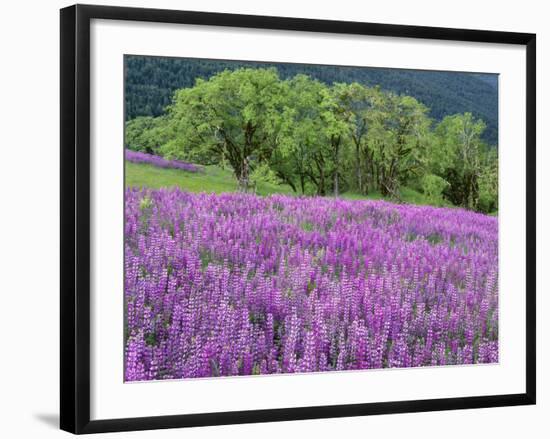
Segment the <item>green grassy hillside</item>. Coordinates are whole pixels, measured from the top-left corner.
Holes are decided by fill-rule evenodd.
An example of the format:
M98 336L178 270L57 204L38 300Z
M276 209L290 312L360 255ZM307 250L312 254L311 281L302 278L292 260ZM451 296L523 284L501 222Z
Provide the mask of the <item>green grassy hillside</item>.
M178 187L185 191L214 193L233 192L237 191L237 182L229 169L222 169L216 166L205 166L205 173L191 173L176 169L167 169L156 167L151 165L126 162L125 167L125 182L127 187L146 187L156 189L163 187ZM402 201L407 203L425 205L430 204L429 200L421 193L405 186L400 193ZM257 187L257 195L267 195L279 193L292 195L294 191L288 186L263 183ZM374 192L367 196L348 192L340 195L346 199L385 199L380 193Z
M177 186L183 190L191 192L212 192L216 193L229 192L233 192L237 190L237 183L231 171L222 169L216 166L205 166L205 173L191 173L176 169L168 169L156 167L151 165L126 162L125 168L126 172L125 178L126 186L133 187L147 187L157 189L156 188ZM258 195L267 195L275 193L292 193L292 189L284 185L275 185L267 183L261 183L257 189Z

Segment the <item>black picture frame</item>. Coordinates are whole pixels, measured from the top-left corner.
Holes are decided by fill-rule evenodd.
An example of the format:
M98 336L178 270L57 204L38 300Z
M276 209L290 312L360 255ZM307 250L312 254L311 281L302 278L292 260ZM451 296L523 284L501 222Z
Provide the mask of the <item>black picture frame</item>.
M352 22L151 9L81 5L75 5L60 10L60 71L61 109L60 114L61 146L61 198L60 345L60 428L75 434L276 421L459 409L535 404L536 399L535 242L536 195L535 191L536 101L536 34ZM121 20L300 31L473 42L512 44L526 46L526 160L527 164L526 233L526 358L525 393L499 395L420 400L214 413L188 414L120 419L90 420L90 140L90 23L92 19Z

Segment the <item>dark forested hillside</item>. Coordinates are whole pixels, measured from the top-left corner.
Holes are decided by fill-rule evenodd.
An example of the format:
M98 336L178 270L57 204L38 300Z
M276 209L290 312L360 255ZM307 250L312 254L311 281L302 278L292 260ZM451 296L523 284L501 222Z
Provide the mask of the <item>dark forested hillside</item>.
M301 72L328 84L336 82L358 82L369 86L380 85L382 89L413 96L430 108L430 115L438 121L447 115L469 112L486 122L487 128L484 133L484 138L488 143L496 145L498 141L498 76L489 74L481 74L358 67L322 66L299 64L259 63L176 58L137 56L125 57L125 99L127 120L144 115L159 116L170 102L174 91L179 88L194 86L196 77L207 78L226 69L232 70L243 66L276 67L281 78L289 78Z

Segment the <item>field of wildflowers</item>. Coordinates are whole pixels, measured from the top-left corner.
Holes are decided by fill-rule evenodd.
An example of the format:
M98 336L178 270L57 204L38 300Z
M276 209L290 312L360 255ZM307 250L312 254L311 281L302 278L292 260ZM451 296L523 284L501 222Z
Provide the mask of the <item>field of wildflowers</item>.
M482 363L498 362L498 221L493 217L458 209L393 204L385 201L347 201L339 199L276 195L265 197L235 193L215 194L194 194L175 189L146 190L126 189L125 224L125 380L131 381L223 376Z
M174 160L169 160L159 156L137 151L126 149L125 152L125 160L129 162L147 164L157 167L164 168L172 168L194 173L202 172L202 168L198 165L186 162Z

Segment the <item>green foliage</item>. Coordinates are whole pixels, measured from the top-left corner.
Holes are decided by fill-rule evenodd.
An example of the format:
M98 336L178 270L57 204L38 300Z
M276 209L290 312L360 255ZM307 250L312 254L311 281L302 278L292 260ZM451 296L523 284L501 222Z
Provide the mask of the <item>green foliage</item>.
M450 184L445 194L453 203L471 209L479 209L479 179L484 170L482 159L486 147L480 138L485 128L485 124L482 120L478 120L470 113L465 113L445 117L437 127L435 132L437 137L436 147L439 148L441 160L435 167L435 173L441 174L441 169L444 169L444 177Z
M159 117L155 118L149 117L138 117L127 122L125 128L125 144L126 148L149 153L158 153L160 146L170 140L170 132L166 129L167 122L165 117Z
M398 198L398 187L409 180L417 178L423 172L423 168L426 161L429 129L431 122L426 115L428 109L411 96L400 96L379 92L375 99L375 105L369 116L370 126L370 134L368 142L371 157L372 179L384 195Z
M443 203L443 191L450 185L447 181L439 176L432 174L427 174L422 177L422 186L423 192L432 204L438 205Z
M194 87L177 90L167 116L174 135L172 142L165 145L162 150L193 161L217 163L224 160L230 164L242 190L248 190L250 183L250 172L255 166L268 160L277 142L276 138L284 96L284 84L280 81L276 70L241 69L233 71L226 70L207 80L198 79Z
M486 124L469 113L447 116L433 129L428 108L413 97L384 91L379 87L367 87L358 83L336 83L331 86L305 75L300 74L288 79L281 79L276 69L243 68L219 73L206 80L198 78L194 86L177 90L165 114L157 118L139 117L126 123L126 142L128 147L201 164L227 177L233 190L271 193L269 188L284 187L300 194L391 198L398 201L407 201L403 193L414 189L427 204L443 205L449 202L455 205L486 212L498 210L498 156L495 148L488 148L482 139ZM198 182L206 184L205 190L223 191L227 184L216 186L216 176L203 182L201 175L188 175L186 186Z
M147 210L151 208L152 206L152 199L148 197L143 197L140 201L140 209L143 210Z
M274 150L270 161L270 165L280 179L290 185L297 192L324 195L327 191L327 182L329 171L327 162L329 158L328 144L324 129L324 124L321 117L322 109L321 105L327 87L323 83L314 80L304 75L299 75L285 82L286 102L281 113L278 137L278 148Z
M484 155L484 164L479 179L479 210L486 213L491 213L498 210L498 157L495 150L489 149Z
M260 185L266 184L276 186L280 184L280 181L276 174L265 161L256 166L250 174L250 180L251 184L255 191Z
M382 89L399 95L406 94L414 97L430 109L429 116L437 121L441 121L445 116L469 111L487 122L487 128L482 138L490 144L496 144L498 139L498 79L496 75L435 71L420 71L401 69L312 65L250 62L141 56L127 55L125 59L125 90L126 120L131 120L138 116L158 116L163 114L166 106L170 104L174 93L178 89L195 86L195 77L207 80L213 76L228 69L233 70L240 68L263 68L276 67L282 79L289 79L299 74L304 74L329 86L335 83L357 83L370 87L379 85Z
M376 104L376 99L380 92L379 88L370 89L357 83L345 84L340 83L334 86L338 101L338 106L342 115L347 123L347 136L350 141L352 150L348 154L349 167L353 169L355 179L351 180L351 186L360 193L366 194L375 189L373 179L373 172L374 160L372 151L369 147L368 140L369 128L371 124L370 118Z

